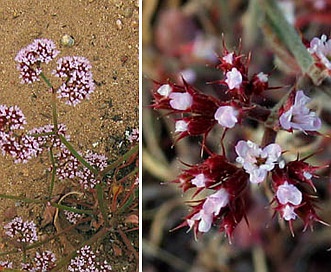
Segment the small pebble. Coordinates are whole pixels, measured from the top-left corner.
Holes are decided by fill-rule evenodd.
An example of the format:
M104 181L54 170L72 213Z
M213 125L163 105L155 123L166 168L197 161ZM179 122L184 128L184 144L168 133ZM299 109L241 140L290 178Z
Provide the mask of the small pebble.
M60 42L61 42L61 45L68 47L72 47L74 44L74 38L71 36L67 34L66 34L64 35L63 35Z
M134 20L131 22L131 26L135 32L136 31L139 29L139 25L138 21Z
M119 30L122 30L123 26L123 24L121 20L119 19L116 20L116 25Z

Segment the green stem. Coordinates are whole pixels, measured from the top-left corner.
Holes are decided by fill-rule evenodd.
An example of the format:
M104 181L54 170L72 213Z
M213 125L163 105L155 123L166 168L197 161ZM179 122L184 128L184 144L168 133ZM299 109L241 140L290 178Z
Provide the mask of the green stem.
M303 72L307 72L314 63L312 56L309 53L306 48L303 44L298 34L292 26L286 19L283 14L274 0L262 0L263 5L260 6L265 9L267 17L270 21L269 22L275 33L280 39L288 48L295 57L303 71Z
M315 64L314 59L303 44L301 38L291 24L287 21L275 0L260 0L260 6L264 9L266 16L266 21L283 44L285 44L295 58L297 62L301 68L302 72L308 74L316 85L320 85L326 76Z
M53 89L53 86L50 81L44 74L45 73L41 72L40 77L44 80L48 87Z
M58 135L61 141L68 149L77 160L87 168L94 174L97 176L99 171L92 166L86 161L84 159L73 147L66 139L63 135Z
M52 175L50 187L49 192L49 199L51 199L54 187L56 174L56 165L54 155L51 147L50 149L50 157L52 165Z
M47 85L52 91L52 101L51 99L52 113L53 121L55 133L57 134L58 130L58 123L57 114L56 97L56 93L54 92L54 88L49 79L42 73L41 72L40 76L45 82Z
M98 202L101 213L106 227L109 227L108 216L108 214L106 208L104 204L105 204L104 197L104 193L103 188L101 184L97 184L96 187Z
M27 252L26 248L26 244L23 244L22 250L23 252L22 262L25 263L26 263L27 255L26 250Z
M55 134L57 134L58 130L58 125L57 110L56 99L56 95L54 91L52 93L52 99L51 103L52 107L52 115L53 119L54 129Z
M21 201L27 203L44 204L45 204L45 201L33 199L31 199L23 197L10 195L2 194L0 194L0 198L15 200Z
M55 203L52 203L46 200L43 200L31 199L23 197L10 195L2 194L0 194L0 198L3 198L8 199L21 201L27 203L31 203L47 205L48 203L53 207L58 208L64 210L73 211L71 212L82 214L93 215L95 214L93 210L87 210L79 209Z
M106 167L104 170L99 172L99 176L102 177L106 175L107 173L116 168L116 167L124 162L130 158L133 154L137 153L139 149L139 145L136 145L129 150L129 151L119 158L114 162Z

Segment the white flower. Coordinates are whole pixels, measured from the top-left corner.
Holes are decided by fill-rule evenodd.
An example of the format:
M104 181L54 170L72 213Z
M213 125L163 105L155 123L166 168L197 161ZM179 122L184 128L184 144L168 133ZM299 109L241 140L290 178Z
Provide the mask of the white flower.
M296 94L294 104L290 108L290 109L282 114L279 119L280 124L283 128L287 130L292 129L296 129L304 132L307 131L318 131L321 127L321 122L320 118L316 114L316 113L309 110L306 106L310 101L311 99L304 94L300 89Z
M229 53L222 58L222 59L225 63L230 64L232 65L233 63L233 58L234 52L230 52L232 53Z
M188 130L188 123L183 120L178 120L177 122L176 120L175 127L175 132L184 132Z
M218 122L221 126L229 128L233 128L238 121L238 119L237 118L239 113L234 107L230 106L222 106L218 108L214 115L214 117Z
M203 173L196 175L191 181L192 184L199 188L205 187L205 182L208 180Z
M259 72L261 73L257 74L258 79L262 82L264 82L262 83L268 82L268 75L263 73L264 72Z
M192 53L196 58L205 60L213 62L217 61L217 58L215 53L217 50L218 44L218 40L217 38L213 36L197 35L193 43Z
M232 70L226 73L226 79L225 81L229 88L230 89L232 89L239 88L242 82L242 76L240 72L239 72L237 68L232 68Z
M277 189L276 195L278 200L281 204L287 204L289 203L293 205L298 205L301 203L302 199L302 194L300 190L295 186L292 184L288 184L288 182L283 183L285 184L280 185Z
M161 96L168 97L172 90L172 88L169 84L165 84L161 86L156 90L158 91L155 91L161 95Z
M250 141L246 141L241 140L237 144L235 148L237 155L236 161L241 164L247 173L250 174L250 181L253 183L259 183L263 181L266 177L268 172L272 170L277 162L280 160L281 154L281 147L277 144L271 144L262 149L256 144Z
M196 221L200 221L198 225L198 231L201 232L207 232L210 230L212 222L213 222L213 217L218 215L221 209L227 205L229 201L229 193L223 188L222 188L215 193L207 197L203 205L201 210L189 219L187 219L187 223L191 229Z
M310 179L312 178L312 174L306 171L304 171L303 174L304 177L309 180Z
M327 40L327 36L326 35L322 35L320 39L316 37L311 40L310 44L310 48L308 48L308 51L312 54L314 54L315 53L321 61L326 67L326 68L330 70L331 68L331 64L330 60L331 56L331 39Z
M314 8L318 10L324 10L322 9L326 8L326 4L325 0L311 0L309 1L313 2Z
M223 188L222 188L215 193L207 197L206 200L203 205L202 209L206 211L206 213L215 214L213 215L218 215L221 209L227 205L229 201L229 193Z
M283 213L282 216L284 219L284 220L288 221L296 219L297 214L294 211L294 207L289 205L287 205L283 208L282 213Z
M171 99L169 103L172 108L178 110L185 110L192 106L193 101L193 97L188 93L187 92L183 93L173 92L174 93L170 93L169 98Z
M182 79L184 79L187 83L192 84L196 81L197 76L196 72L192 69L184 69L186 70L182 70L179 74L181 75Z
M201 232L207 232L210 230L213 219L213 215L212 214L208 214L202 209L190 219L187 219L187 223L191 229L195 222L196 221L200 221L198 225L198 231Z

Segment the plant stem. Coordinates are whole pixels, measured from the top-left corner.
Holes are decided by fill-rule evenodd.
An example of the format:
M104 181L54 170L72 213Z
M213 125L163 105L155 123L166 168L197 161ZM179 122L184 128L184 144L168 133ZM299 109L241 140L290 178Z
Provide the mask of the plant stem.
M86 161L84 159L73 147L66 139L63 135L58 135L61 141L68 149L77 160L87 168L94 174L97 176L99 171L92 166Z
M58 127L57 110L56 99L56 95L53 89L52 90L52 99L51 103L52 107L52 113L54 129L55 134L58 134Z
M44 204L45 204L45 201L40 200L32 199L27 198L18 196L8 195L4 194L0 194L0 198L3 198L8 199L21 201L27 203Z
M71 212L82 214L93 215L95 214L93 210L85 210L74 208L68 206L55 203L52 203L46 200L43 200L31 199L23 197L10 195L2 194L0 194L0 198L3 198L8 199L21 201L27 203L43 204L46 205L48 204L56 208L58 208L64 210L73 211Z
M115 168L119 165L127 160L133 155L138 152L139 148L139 145L136 145L133 147L127 152L122 156L116 160L116 161L106 167L104 170L99 172L99 176L102 177L103 177L109 172Z
M294 56L302 71L305 75L305 73L309 75L313 81L315 85L320 85L327 76L327 74L315 65L314 59L303 44L300 37L296 31L291 24L287 21L275 0L260 0L260 6L264 9L266 17L266 21L273 30L273 31L277 36L287 47Z
M49 199L51 199L54 187L56 174L56 165L54 155L52 149L51 147L49 153L50 153L50 157L52 165L52 175L50 187L49 192Z
M48 87L53 89L53 86L50 81L44 74L45 73L41 72L40 77L44 80Z
M97 184L96 186L98 202L101 213L105 223L106 228L107 227L109 227L108 214L106 208L104 204L104 195L103 188L101 184Z
M52 90L52 98L51 102L52 110L53 123L55 132L57 135L58 129L57 110L56 103L56 93L54 91L53 85L51 83L49 79L45 76L43 72L41 72L40 76L51 90Z
M120 229L117 229L117 230L121 237L123 241L127 247L134 255L137 261L138 259L139 261L139 256L137 252L131 244L131 243L128 239L124 232Z

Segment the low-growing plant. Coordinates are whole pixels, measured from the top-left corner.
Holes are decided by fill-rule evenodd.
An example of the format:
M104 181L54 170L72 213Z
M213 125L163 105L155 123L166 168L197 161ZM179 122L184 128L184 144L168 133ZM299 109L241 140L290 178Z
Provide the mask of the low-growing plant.
M0 262L0 266L9 270L21 269L21 271L112 271L112 266L107 260L106 248L116 236L126 248L128 255L134 256L137 267L138 261L137 245L133 246L128 236L132 232L138 233L138 147L139 133L137 129L126 132L127 142L125 146L126 150L113 163L103 154L98 154L90 150L79 151L71 141L65 124L61 123L58 117L57 104L60 99L70 106L74 106L88 99L96 88L92 73L92 67L90 63L85 57L77 56L60 57L57 61L57 66L49 76L44 73L44 66L54 60L59 53L53 41L46 39L36 39L28 46L20 50L15 59L22 84L32 84L37 81L44 81L48 90L52 112L52 123L26 131L24 126L29 122L17 105L0 105L0 148L3 155L13 158L14 163L30 163L31 159L47 153L51 165L50 169L44 169L50 173L48 194L39 199L30 199L17 195L0 194L1 198L41 205L44 210L43 220L40 225L21 217L15 217L4 226L5 234L13 246L12 250L0 253L0 256L15 254L22 254L22 264L13 263L7 260ZM47 248L47 244L54 239L66 244L68 251L62 256L57 256L49 250L43 251L37 249L42 246ZM39 234L46 225L54 225L55 233L46 239L40 240ZM51 76L61 78L61 83L57 86L53 85ZM65 185L60 193L54 193L55 189L60 183ZM71 235L76 235L75 243L70 243L67 237Z

